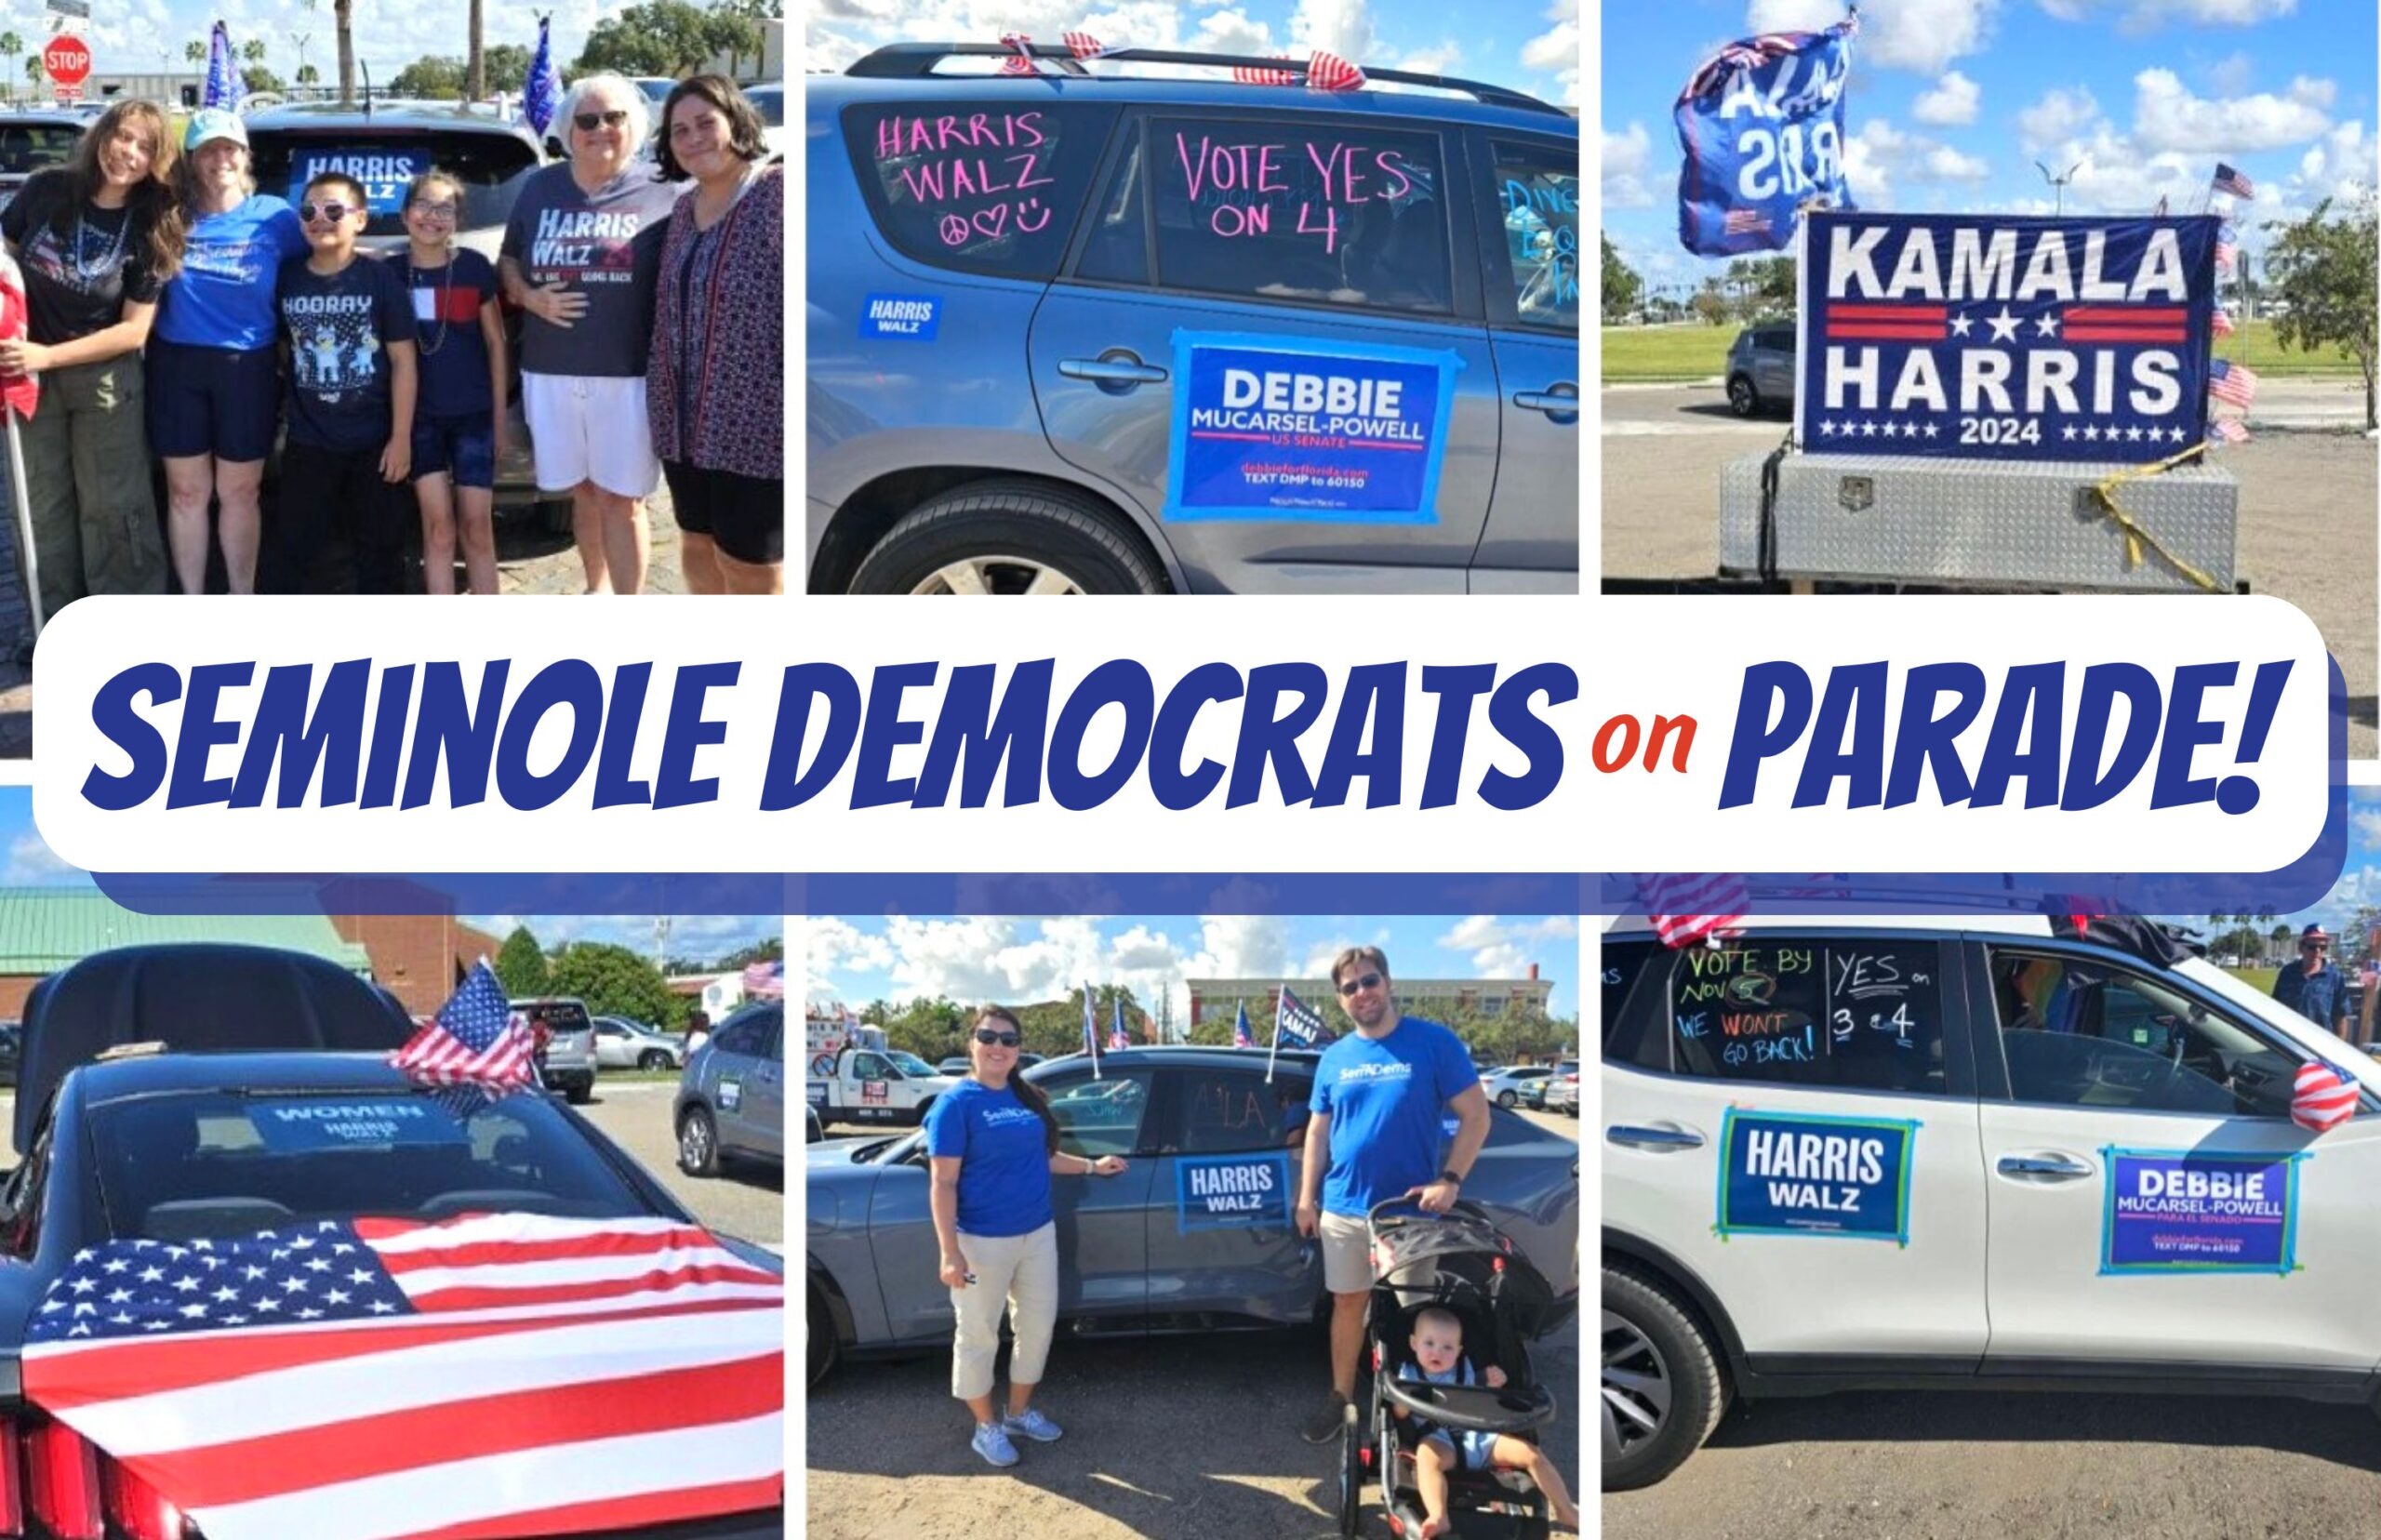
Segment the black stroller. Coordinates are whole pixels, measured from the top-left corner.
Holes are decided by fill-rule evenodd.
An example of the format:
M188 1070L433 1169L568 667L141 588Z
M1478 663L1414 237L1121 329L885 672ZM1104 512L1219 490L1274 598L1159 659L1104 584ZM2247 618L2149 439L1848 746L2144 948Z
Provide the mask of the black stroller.
M1383 1201L1368 1213L1372 1285L1362 1383L1342 1428L1338 1522L1343 1536L1358 1533L1363 1485L1378 1480L1393 1534L1418 1536L1425 1519L1414 1465L1414 1417L1422 1418L1453 1435L1479 1431L1514 1435L1531 1443L1557 1413L1553 1392L1535 1380L1525 1343L1560 1325L1554 1294L1543 1277L1479 1206L1459 1201L1445 1215L1430 1215L1409 1197ZM1449 1474L1449 1535L1540 1540L1550 1533L1550 1506L1523 1473L1463 1469ZM1411 1338L1417 1314L1433 1306L1452 1312L1464 1325L1464 1358L1481 1380L1491 1363L1504 1370L1508 1383L1444 1386L1399 1377L1412 1362Z

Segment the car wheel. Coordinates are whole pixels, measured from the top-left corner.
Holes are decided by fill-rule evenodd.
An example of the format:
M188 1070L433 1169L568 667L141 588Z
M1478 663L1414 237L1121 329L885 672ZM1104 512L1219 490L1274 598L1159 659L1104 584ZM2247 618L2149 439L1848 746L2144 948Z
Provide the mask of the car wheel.
M1362 1494L1365 1472L1363 1455L1365 1443L1361 1417L1353 1402L1343 1407L1343 1425L1340 1440L1339 1492L1337 1516L1340 1534L1344 1537L1355 1537L1361 1525Z
M852 592L873 594L1111 594L1164 592L1166 584L1137 544L1107 511L1087 497L1039 484L994 481L959 487L932 499L898 521L863 560L851 584Z
M1497 1105L1508 1109L1511 1109L1517 1105L1518 1097L1512 1090L1506 1090L1499 1093L1496 1098Z
M1730 378L1727 384L1727 397L1731 410L1737 418L1751 418L1760 411L1761 402L1750 378L1739 374Z
M565 1090L566 1098L571 1105L586 1105L593 1100L594 1078L592 1074L582 1079L573 1080L565 1083Z
M673 1068L672 1057L667 1051L659 1049L649 1049L641 1054L638 1063L639 1068L647 1071L663 1071Z
M678 1135L678 1165L686 1175L708 1177L717 1175L719 1169L719 1156L715 1125L709 1109L699 1105L687 1109L681 1119Z
M539 526L547 535L569 536L575 533L573 501L568 496L558 498L542 498L535 505Z
M1603 1272L1602 1350L1603 1490L1634 1490L1662 1480L1701 1445L1717 1424L1725 1401L1721 1372L1702 1327L1664 1291L1632 1272L1607 1268Z
M831 1370L837 1359L838 1348L831 1319L821 1299L815 1290L809 1292L807 1302L806 1385L814 1389Z

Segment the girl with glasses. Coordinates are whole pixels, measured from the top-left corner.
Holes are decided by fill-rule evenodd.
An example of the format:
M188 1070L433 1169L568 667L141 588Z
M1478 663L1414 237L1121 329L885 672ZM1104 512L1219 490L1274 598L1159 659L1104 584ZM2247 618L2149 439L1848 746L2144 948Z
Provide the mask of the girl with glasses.
M421 521L425 589L431 594L453 594L459 529L469 592L492 595L499 590L493 519L495 467L508 451L505 412L508 362L497 273L486 256L455 244L454 236L465 201L464 186L452 174L433 169L415 179L407 190L403 217L409 245L392 262L408 290L417 327L419 387L413 431L412 477Z
M1093 1159L1059 1150L1059 1126L1045 1095L1016 1070L1023 1032L1015 1014L993 1005L980 1012L969 1037L970 1071L958 1086L930 1106L924 1124L932 1171L930 1207L940 1250L939 1279L951 1291L957 1321L952 1390L975 1416L972 1449L995 1467L1016 1465L1015 1435L1047 1443L1061 1437L1060 1427L1029 1403L1044 1372L1057 1313L1059 1268L1050 1186L1053 1175L1117 1176L1128 1168L1125 1159L1111 1155ZM1005 1414L994 1415L993 1368L1004 1307L1008 1314L1014 1337Z

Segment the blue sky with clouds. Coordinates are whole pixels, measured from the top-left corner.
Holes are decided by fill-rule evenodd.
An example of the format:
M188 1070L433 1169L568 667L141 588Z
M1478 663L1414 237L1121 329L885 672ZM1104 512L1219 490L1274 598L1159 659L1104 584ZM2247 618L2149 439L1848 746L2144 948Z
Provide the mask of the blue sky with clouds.
M1864 208L2052 212L2052 192L2034 162L2073 172L2068 211L2147 212L2163 193L2178 210L2195 205L2220 157L2250 175L2259 196L2242 211L2243 245L2255 252L2265 244L2255 221L2300 215L2324 195L2374 179L2375 7L2372 0L1877 0L1865 7L1845 109L1846 163L1854 194ZM1825 26L1844 13L1830 0L1612 0L1601 11L1603 228L1634 268L1656 284L1694 284L1717 268L1687 255L1675 236L1679 146L1670 115L1680 86L1718 45L1759 31Z
M1107 44L1300 57L1319 47L1362 64L1445 73L1523 89L1560 103L1579 102L1577 0L1483 0L1455 11L1430 0L1194 0L1181 5L1149 0L806 0L808 67L839 69L879 44L898 40L996 42L1003 33L1015 32L1055 44L1065 31L1085 31Z
M964 1002L1027 1003L1063 997L1081 983L1126 985L1145 1003L1169 994L1179 1022L1188 1007L1183 979L1202 976L1283 978L1321 976L1338 949L1352 943L1380 946L1396 974L1411 977L1523 978L1531 962L1552 985L1551 1014L1563 1018L1577 1015L1578 925L1570 916L1366 917L1149 916L1044 919L879 916L822 917L808 922L805 989L811 1000L840 1000L858 1009L873 1000L944 996Z

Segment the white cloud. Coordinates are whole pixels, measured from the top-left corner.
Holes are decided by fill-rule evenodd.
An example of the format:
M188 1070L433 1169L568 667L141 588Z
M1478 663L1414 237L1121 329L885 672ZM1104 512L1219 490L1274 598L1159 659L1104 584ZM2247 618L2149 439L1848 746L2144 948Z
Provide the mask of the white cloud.
M29 831L17 837L10 845L5 872L0 872L0 884L14 886L55 885L82 880L85 873L56 855L37 832Z
M2324 198L2346 199L2374 186L2381 174L2381 164L2376 164L2376 147L2361 120L2350 118L2340 123L2303 153L2294 173L2286 179L2269 204L2261 199L2256 210L2261 218L2289 218L2302 213ZM2381 819L2381 814L2359 813L2356 816ZM2381 825L2376 825L2374 837L2381 840Z
M2369 843L2381 844L2381 807L2359 806L2350 812L2349 818L2352 832Z
M1954 71L1944 75L1934 89L1921 95L1912 106L1912 116L1919 122L1937 126L1972 125L1978 115L1981 87L1960 72Z
M1603 201L1606 208L1650 207L1655 201L1643 179L1651 155L1651 139L1643 124L1632 121L1622 134L1604 129L1602 134L1601 170Z
M1861 63L1939 75L1954 59L1979 51L2000 0L1900 0L1895 4L1864 15L1855 47L1856 69ZM1845 9L1840 0L1749 0L1746 25L1754 32L1821 29L1842 20Z
M2126 24L2133 30L2148 30L2170 20L2186 24L2249 26L2293 13L2296 7L2296 0L2135 0L2126 16Z
M2237 96L2245 92L2254 75L2255 61L2246 51L2237 50L2209 68L2206 73L2209 83L2219 95Z
M1978 183L1989 179L1990 166L1983 158L1963 153L1950 147L1938 145L1927 152L1921 164L1923 179L1943 182Z
M1526 975L1529 964L1550 962L1549 947L1556 943L1576 943L1576 922L1566 916L1554 916L1533 922L1516 923L1496 915L1473 915L1457 922L1449 931L1436 938L1436 945L1468 953L1472 971L1478 977L1519 979ZM1576 946L1564 949L1576 954Z
M1252 20L1243 8L1228 7L1201 17L1190 46L1195 50L1267 57L1284 50L1274 38L1270 22Z
M1449 38L1433 46L1417 50L1397 60L1391 67L1399 70L1421 73L1448 74L1455 73L1464 59L1461 46Z
M2279 148L2314 139L2331 126L2325 111L2334 94L2333 82L2298 77L2285 97L2268 93L2227 99L2206 99L2194 96L2173 71L2155 67L2137 73L2134 138L2147 151L2190 152L2201 155Z
M850 973L875 973L889 967L893 960L893 950L884 937L832 917L817 917L807 921L805 965L806 997L820 1000L838 998Z
M1375 30L1366 0L1298 0L1290 20L1290 36L1301 50L1323 49L1358 62L1377 54Z
M2021 144L2031 153L2070 139L2100 117L2100 107L2088 89L2081 87L2053 89L2038 101L2021 110L2017 115Z
M1869 118L1844 141L1843 166L1852 197L1864 208L1892 208L1895 195L1892 182L1893 166L1906 152L1909 139L1884 118Z
M1524 69L1552 73L1562 86L1564 105L1582 106L1580 70L1580 38L1577 0L1556 0L1543 15L1552 24L1549 31L1529 39L1523 45L1520 57Z

